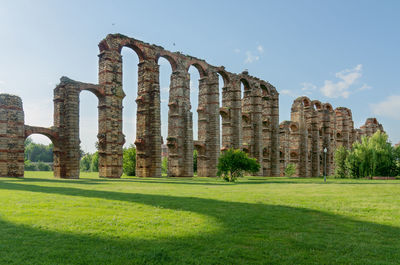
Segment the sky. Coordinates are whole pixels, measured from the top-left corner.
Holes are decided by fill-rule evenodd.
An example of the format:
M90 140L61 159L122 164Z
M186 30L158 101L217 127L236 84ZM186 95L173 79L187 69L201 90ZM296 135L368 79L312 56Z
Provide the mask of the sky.
M25 114L25 124L48 127L53 124L53 90L63 75L81 82L97 83L98 67L98 43L110 33L120 33L147 42L163 46L167 50L180 52L204 59L209 63L216 66L224 65L228 71L239 73L246 69L253 75L269 82L276 87L280 95L280 121L289 120L291 104L296 97L305 95L309 98L331 103L334 108L342 106L352 110L355 127L360 127L368 117L376 117L383 125L392 143L400 143L400 15L400 1L370 1L366 0L326 1L305 0L279 1L210 1L206 0L198 1L73 1L44 1L0 0L0 93L10 93L22 97ZM128 145L134 142L135 136L138 57L133 50L125 47L122 51L123 59L123 88L126 94L123 113L123 129ZM80 128L81 148L87 152L94 152L97 139L97 98L89 92L83 91L80 98ZM167 137L168 88L171 68L165 59L160 59L160 73L162 136ZM192 109L197 109L197 99L199 74L195 68L190 67ZM50 143L44 136L33 135L35 142ZM197 124L197 114L194 110L194 124ZM197 137L197 126L193 134ZM224 83L220 80L221 89Z

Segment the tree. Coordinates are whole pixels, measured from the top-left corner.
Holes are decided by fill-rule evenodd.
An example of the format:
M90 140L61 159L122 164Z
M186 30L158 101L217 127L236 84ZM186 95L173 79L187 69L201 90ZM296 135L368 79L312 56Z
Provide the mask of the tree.
M130 147L128 148L124 148L123 153L123 172L128 176L135 176L136 162L136 147L135 149L134 145L130 145Z
M217 169L218 169L217 174L218 176L223 178L225 181L232 182L236 181L236 179L243 176L244 172L255 173L259 171L260 167L259 163L257 162L255 158L249 158L246 153L238 149L229 149L224 151L219 158Z
M92 160L91 165L90 167L92 172L98 172L99 170L99 155L97 150L92 156Z
M162 174L167 174L168 172L168 159L167 157L163 157L162 160L162 164L161 168Z
M197 162L198 154L197 150L194 150L193 153L193 172L196 173L197 173Z
M292 163L289 163L286 167L284 171L286 177L292 177L296 172L296 165Z
M87 172L91 170L92 158L92 154L88 153L84 154L80 161L80 170L83 171Z
M347 159L349 155L349 152L345 147L341 146L336 150L334 157L335 165L335 177L340 178L346 178L348 175L348 168L346 162Z

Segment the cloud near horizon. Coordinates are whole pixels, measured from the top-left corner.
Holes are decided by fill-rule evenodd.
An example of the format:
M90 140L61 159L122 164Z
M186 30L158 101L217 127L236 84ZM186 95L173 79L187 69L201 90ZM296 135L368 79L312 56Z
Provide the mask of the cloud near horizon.
M376 115L382 116L390 118L397 120L400 120L400 95L393 95L389 96L384 100L380 102L374 104L370 104L370 107L373 113Z
M339 72L335 74L336 79L337 78L341 80L335 82L331 80L324 80L324 86L320 88L321 93L325 96L331 98L337 98L339 97L348 98L351 93L350 87L357 82L356 81L362 77L362 64L358 64L357 66L352 69L346 69ZM368 87L365 83L362 87L364 89Z

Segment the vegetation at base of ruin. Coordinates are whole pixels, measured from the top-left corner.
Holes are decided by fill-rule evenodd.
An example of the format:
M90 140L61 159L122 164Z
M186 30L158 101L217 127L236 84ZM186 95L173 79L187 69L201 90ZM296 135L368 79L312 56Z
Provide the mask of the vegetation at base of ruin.
M223 179L228 182L235 182L239 177L243 177L244 172L255 173L259 171L260 167L259 163L257 162L255 158L251 158L243 151L239 149L234 149L230 148L222 153L219 158L217 166L218 172L217 170L217 175Z
M292 163L289 163L286 167L284 171L285 176L288 177L292 177L296 172L296 165Z
M125 175L130 176L135 176L136 166L136 147L135 149L134 145L131 145L127 148L124 148L123 151L123 171Z
M193 172L196 173L197 173L197 162L198 154L197 150L194 150L193 153Z
M163 176L166 176L168 172L168 157L166 156L162 158L161 172Z
M43 162L52 163L53 161L53 144L46 145L42 144L35 143L29 136L25 141L25 161L30 160L28 161L35 162Z
M25 179L0 178L0 264L195 264L397 264L400 259L400 180L334 179L325 184L321 178L279 178L245 177L233 183L216 178L146 178L126 177L119 179L100 179L96 173L81 173L81 179L76 180L54 179L51 172L26 172Z
M336 151L334 156L335 162L335 176L338 178L362 178L378 176L387 176L391 177L400 175L400 147L393 147L391 143L388 140L387 134L378 131L370 137L362 137L361 143L357 142L354 143L351 150L347 150L343 147L339 147Z

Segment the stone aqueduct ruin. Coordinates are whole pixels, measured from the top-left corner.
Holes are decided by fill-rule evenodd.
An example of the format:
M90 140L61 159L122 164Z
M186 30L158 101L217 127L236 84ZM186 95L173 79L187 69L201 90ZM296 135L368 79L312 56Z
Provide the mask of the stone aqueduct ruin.
M351 111L346 108L334 108L328 103L323 103L303 97L296 99L292 106L291 121L285 121L279 124L279 94L274 86L247 73L236 74L226 71L224 67L215 67L200 59L177 52L171 52L160 47L118 34L111 34L99 43L99 84L91 84L74 81L64 76L54 90L54 125L49 128L38 127L25 125L22 101L19 97L0 93L0 176L24 177L24 140L32 134L44 134L54 143L54 176L61 178L79 178L80 149L79 126L79 96L81 91L88 90L98 97L98 129L99 177L118 178L122 175L122 158L125 139L122 130L122 101L125 96L122 86L122 63L121 48L126 47L133 49L139 57L138 72L137 118L136 138L137 158L136 174L140 177L161 177L161 131L159 69L158 61L161 56L168 60L172 69L169 92L168 133L167 141L168 151L168 175L175 177L193 177L193 149L198 150L198 176L209 177L216 176L216 167L220 151L230 148L241 148L261 164L259 176L280 176L289 162L297 165L297 176L322 176L322 150L326 147L328 151L327 160L327 173L331 175L333 168L333 153L338 145L349 147L363 135L371 135L379 129L383 131L382 125L374 118L367 119L366 124L359 129L354 129ZM198 103L198 141L193 140L193 126L190 99L190 76L187 69L193 65L200 72ZM222 90L222 106L219 106L219 75L221 75L224 83ZM220 143L220 116L222 124L222 143ZM242 99L241 90L242 83L244 87L244 95Z

